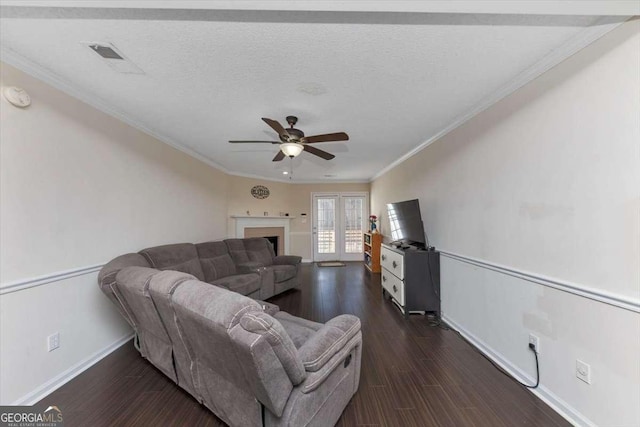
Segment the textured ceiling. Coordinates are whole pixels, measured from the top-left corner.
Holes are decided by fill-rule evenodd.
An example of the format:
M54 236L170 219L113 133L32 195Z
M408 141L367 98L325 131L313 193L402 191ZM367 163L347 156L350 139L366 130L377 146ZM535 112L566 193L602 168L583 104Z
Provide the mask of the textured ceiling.
M348 143L324 143L315 145L337 156L328 162L305 153L293 160L294 181L365 181L464 116L536 63L590 27L599 17L436 14L226 11L86 10L40 9L37 14L23 8L4 8L0 36L3 50L26 60L90 98L94 98L167 141L184 146L232 173L283 179L282 171L290 168L289 160L273 164L276 145L228 145L228 139L276 139L276 134L259 119L263 116L278 120L284 125L287 114L299 116L298 127L308 135L341 131L351 135ZM83 42L110 42L146 73L141 75L116 73Z

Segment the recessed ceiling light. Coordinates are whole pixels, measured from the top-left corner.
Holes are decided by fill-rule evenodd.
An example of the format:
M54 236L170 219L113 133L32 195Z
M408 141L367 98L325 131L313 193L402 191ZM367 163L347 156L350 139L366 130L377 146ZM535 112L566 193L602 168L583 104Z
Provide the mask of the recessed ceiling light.
M283 175L287 175L290 173L287 171L283 171L282 173Z

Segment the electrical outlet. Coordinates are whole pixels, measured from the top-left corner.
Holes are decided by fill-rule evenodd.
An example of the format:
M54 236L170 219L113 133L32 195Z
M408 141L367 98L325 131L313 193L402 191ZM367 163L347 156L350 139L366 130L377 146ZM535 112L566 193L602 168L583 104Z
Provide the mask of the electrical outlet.
M529 344L533 344L534 347L536 352L539 353L540 353L539 337L533 334L529 334Z
M53 334L47 337L47 347L49 352L50 352L60 347L60 334L57 332Z
M578 359L576 359L576 377L581 380L588 384L591 384L591 370L590 365Z

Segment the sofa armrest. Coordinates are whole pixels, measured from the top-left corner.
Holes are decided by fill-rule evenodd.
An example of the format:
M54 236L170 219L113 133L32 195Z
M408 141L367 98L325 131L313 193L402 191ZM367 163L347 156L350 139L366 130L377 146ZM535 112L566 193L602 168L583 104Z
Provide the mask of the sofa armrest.
M105 264L100 271L98 277L98 282L101 287L107 286L115 282L115 279L118 272L124 268L133 266L146 267L151 267L147 261L142 255L135 253L129 253L117 257Z
M257 262L249 261L251 262L241 263L236 265L236 266L238 273L242 274L255 273L261 274L263 267L264 269L264 264Z
M273 316L280 311L280 309L278 305L264 301L256 299L255 300L261 307L263 311L264 312L272 316Z
M352 315L340 315L330 320L323 326L306 342L297 350L307 372L314 372L319 370L337 353L361 330L361 324L359 318Z
M302 393L307 394L312 392L317 389L337 370L342 368L347 369L354 369L354 376L357 378L354 387L354 393L357 389L357 385L359 381L361 357L362 334L359 330L354 336L317 371L308 373L305 381L301 384L302 388Z
M300 264L302 259L300 256L286 255L280 255L282 256L277 256L273 258L273 264L276 265L295 265Z

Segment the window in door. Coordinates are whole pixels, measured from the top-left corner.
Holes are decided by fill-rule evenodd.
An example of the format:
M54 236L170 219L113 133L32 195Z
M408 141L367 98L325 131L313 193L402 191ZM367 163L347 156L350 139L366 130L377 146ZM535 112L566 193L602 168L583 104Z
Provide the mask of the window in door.
M368 193L314 193L313 198L313 227L314 261L336 260L351 261L361 260L363 251L363 233L366 229L368 213Z

